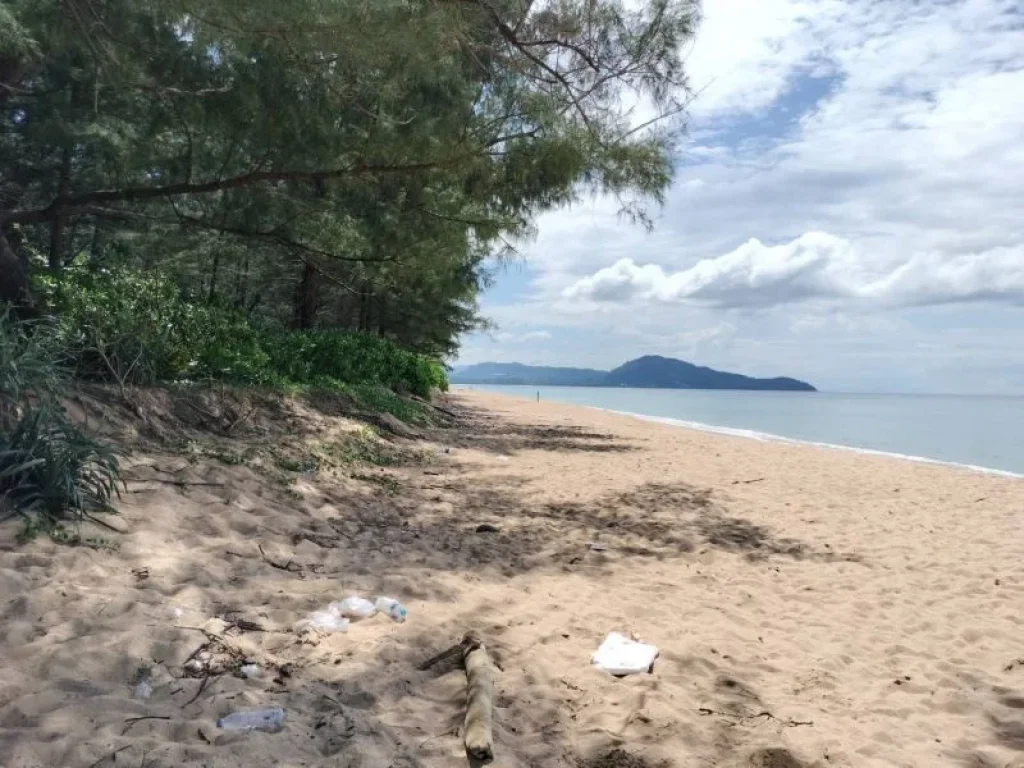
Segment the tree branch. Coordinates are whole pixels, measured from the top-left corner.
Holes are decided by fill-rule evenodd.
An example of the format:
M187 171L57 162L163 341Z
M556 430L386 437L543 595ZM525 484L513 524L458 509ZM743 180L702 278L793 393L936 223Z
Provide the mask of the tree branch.
M517 41L517 46L521 48L529 47L550 46L554 46L570 50L575 53L586 62L589 67L595 71L600 71L600 68L596 61L584 50L579 46L573 43L567 41L556 39L543 40ZM515 31L510 29L513 35Z
M443 162L427 162L389 165L380 165L369 163L358 163L342 168L314 171L255 171L236 176L195 183L185 182L149 187L125 187L117 189L95 190L84 194L59 196L45 208L0 211L0 224L17 223L37 223L49 220L67 211L92 205L117 202L138 202L180 196L205 194L232 189L244 188L260 184L287 181L321 181L350 176L381 174L415 173L443 168L455 163L455 159Z
M396 262L395 258L363 258L342 256L332 252L316 248L292 239L274 230L253 230L216 224L182 213L175 209L178 220L184 225L223 233L245 238L262 239L290 249L333 260L359 263L382 262Z

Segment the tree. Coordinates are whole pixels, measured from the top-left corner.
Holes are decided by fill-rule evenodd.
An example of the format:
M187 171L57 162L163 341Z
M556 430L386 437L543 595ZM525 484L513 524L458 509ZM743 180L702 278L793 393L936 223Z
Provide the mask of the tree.
M473 297L484 280L483 259L506 236L524 232L536 214L594 189L618 194L627 210L641 216L644 201L658 200L670 180L670 150L687 92L678 49L698 20L691 0L649 0L635 11L614 0L250 0L1 0L0 41L0 300L30 302L29 274L38 268L58 272L76 257L94 261L116 257L168 268L188 266L186 280L204 284L208 296L254 311L275 301L274 315L305 327L357 307L363 325L410 343L450 349L454 334L476 322ZM638 126L628 107L641 99L657 118ZM430 343L411 332L412 324L431 316Z

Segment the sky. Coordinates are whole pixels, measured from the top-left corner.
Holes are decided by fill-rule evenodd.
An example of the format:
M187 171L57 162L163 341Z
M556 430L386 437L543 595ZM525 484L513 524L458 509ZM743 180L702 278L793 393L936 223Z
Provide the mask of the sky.
M480 304L498 329L465 337L457 364L497 361L610 368L643 354L660 354L753 376L796 376L830 391L873 392L1024 394L1024 5L1018 0L704 0L702 26L685 51L688 77L699 95L689 110L687 135L677 149L675 178L663 207L651 209L655 227L649 232L619 216L617 201L597 197L539 217L536 236L517 245L521 258L503 268Z

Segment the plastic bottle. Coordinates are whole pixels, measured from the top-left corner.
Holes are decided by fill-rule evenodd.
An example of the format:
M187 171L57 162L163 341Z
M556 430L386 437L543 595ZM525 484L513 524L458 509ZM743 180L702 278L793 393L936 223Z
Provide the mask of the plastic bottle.
M385 597L378 597L375 604L376 611L389 616L392 620L400 623L405 621L407 616L407 610L400 602L393 598Z
M377 612L378 608L374 603L366 599L356 596L351 596L343 600L331 604L331 608L335 610L343 617L353 620L358 620L368 618L372 616Z
M225 730L238 731L251 731L255 730L271 732L279 730L283 727L286 715L285 711L279 707L270 707L272 708L239 710L217 720L217 727Z
M133 694L134 699L148 700L152 694L152 686L148 677L144 677L139 680L134 689Z

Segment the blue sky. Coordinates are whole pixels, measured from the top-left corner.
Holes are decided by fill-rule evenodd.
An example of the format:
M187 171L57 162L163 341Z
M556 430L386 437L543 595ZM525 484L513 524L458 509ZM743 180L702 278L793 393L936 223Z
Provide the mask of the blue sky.
M642 354L664 354L753 375L795 375L828 390L1024 394L1024 15L1017 0L705 0L703 26L685 53L691 84L701 92L688 117L689 134L678 150L676 178L651 233L618 218L616 201L594 198L540 217L535 238L518 245L523 262L507 266L481 302L484 312L498 323L498 331L466 338L458 363L495 361L610 367Z

